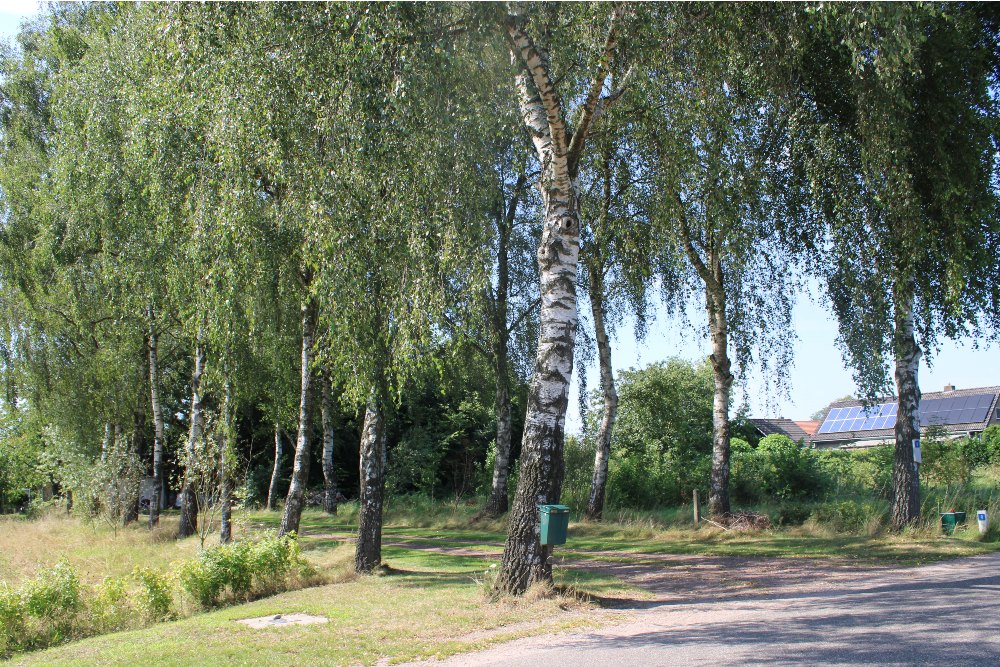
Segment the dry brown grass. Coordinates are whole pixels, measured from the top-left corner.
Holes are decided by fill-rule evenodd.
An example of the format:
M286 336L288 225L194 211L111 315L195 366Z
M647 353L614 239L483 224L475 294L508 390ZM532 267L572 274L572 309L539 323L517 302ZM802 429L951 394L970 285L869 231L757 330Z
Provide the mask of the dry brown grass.
M176 518L164 518L161 526L151 533L144 524L115 529L101 523L87 523L60 513L52 513L31 520L10 516L0 516L0 580L14 586L64 559L70 563L84 583L96 584L108 576L122 576L132 571L137 564L163 570L172 561L191 557L197 553L199 544L196 537L175 541Z

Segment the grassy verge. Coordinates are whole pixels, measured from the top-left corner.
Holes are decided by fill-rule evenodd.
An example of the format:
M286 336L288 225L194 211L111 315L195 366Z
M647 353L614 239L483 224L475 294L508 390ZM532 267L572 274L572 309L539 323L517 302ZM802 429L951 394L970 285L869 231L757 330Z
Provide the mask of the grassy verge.
M385 554L392 567L388 576L350 578L340 583L282 594L259 601L135 631L97 637L37 653L20 656L13 664L36 665L65 665L94 664L227 665L302 664L316 665L373 664L383 657L398 662L422 657L445 656L484 647L498 642L566 628L594 625L594 618L573 612L585 607L570 596L489 603L482 594L483 559L388 548ZM240 618L302 612L329 617L329 624L254 630L235 622ZM596 591L615 586L608 578L594 577L587 582ZM337 560L345 549L340 549L327 557Z
M669 524L654 516L618 516L604 523L571 523L569 544L556 550L556 582L569 591L559 597L490 602L483 593L504 544L504 523L475 519L476 504L409 500L388 505L383 556L388 566L385 577L358 577L351 572L353 548L347 541L356 528L356 507L348 503L335 518L311 509L303 515L300 545L326 585L285 593L246 604L203 613L141 629L97 637L18 657L18 664L122 664L154 658L157 664L370 664L387 657L395 661L467 651L507 639L593 623L593 615L566 613L587 608L591 597L644 599L645 592L599 570L558 565L605 560L660 563L653 557L668 554L749 557L844 558L860 563L912 564L1000 550L1000 541L978 539L973 525L951 537L943 537L932 523L898 536L839 533L817 523L752 533L724 532L716 528ZM70 563L87 583L128 573L137 565L168 570L170 563L197 555L198 539L174 541L175 518L167 516L161 529L151 534L141 526L115 530L59 515L28 521L10 517L0 517L0 578L13 586L61 559ZM257 631L235 623L236 619L294 612L314 613L331 619L328 624ZM253 512L240 514L238 536L259 527L274 527L278 513Z
M858 562L912 565L950 558L1000 551L1000 541L980 541L973 521L963 530L950 537L942 535L936 524L930 523L899 535L884 533L872 535L839 533L826 526L813 523L758 532L726 532L712 526L668 525L654 515L631 513L603 523L571 522L567 546L557 548L556 553L571 559L619 560L653 554L663 554L750 557L832 558L854 560ZM408 522L413 510L410 506L396 515L392 507L388 510L384 539L388 542L420 548L430 545L500 555L505 537L502 523L474 521L475 510L463 504L424 502L418 526ZM349 505L343 516L329 517L316 510L307 511L303 517L301 542L307 553L315 546L331 544L355 530L353 511ZM275 513L253 513L246 518L252 524L264 526L275 525L279 518Z

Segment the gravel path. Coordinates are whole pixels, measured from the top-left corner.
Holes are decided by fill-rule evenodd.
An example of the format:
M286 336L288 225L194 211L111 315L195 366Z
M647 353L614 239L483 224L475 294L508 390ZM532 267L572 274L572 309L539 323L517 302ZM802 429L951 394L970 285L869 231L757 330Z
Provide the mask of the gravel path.
M909 665L986 666L1000 663L1000 553L911 568L860 568L845 561L731 558L687 556L643 557L643 562L613 563L576 562L565 565L611 572L652 592L654 600L640 602L621 600L620 606L633 609L625 619L595 631L542 636L508 643L480 653L459 655L441 662L420 663L444 666L575 667L585 665L643 666L660 665Z

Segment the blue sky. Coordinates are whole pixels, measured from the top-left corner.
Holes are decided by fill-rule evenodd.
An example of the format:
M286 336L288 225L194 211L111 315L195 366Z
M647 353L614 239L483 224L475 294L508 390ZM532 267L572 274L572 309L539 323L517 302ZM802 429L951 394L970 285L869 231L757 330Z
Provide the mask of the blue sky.
M780 416L802 420L837 397L855 393L855 386L835 344L836 324L825 309L806 295L801 295L795 308L793 325L798 337L795 347L794 367L790 371L789 396L766 396L762 377L747 377L748 401L754 416ZM693 309L689 328L684 330L661 317L656 318L642 343L637 343L631 325L627 322L614 333L612 355L615 371L645 365L674 356L695 360L708 356L709 350L701 309ZM949 383L961 388L1000 384L1000 347L979 341L981 347L974 350L974 339L946 343L934 357L932 369L923 362L920 372L920 384L923 391L938 391ZM10 38L15 35L23 19L36 13L40 3L0 0L0 38ZM580 425L577 385L574 381L566 427L572 432L578 431ZM589 388L599 385L596 364L586 369Z
M857 391L835 342L837 331L836 322L823 306L802 293L797 301L793 315L793 327L798 337L795 346L794 365L789 374L789 396L766 396L763 378L751 375L747 380L747 398L753 415L805 419L831 401ZM661 318L651 326L643 342L637 344L630 325L620 327L613 339L612 361L616 371L645 365L674 356L695 360L706 357L710 352L704 316L700 309L692 309L690 327L685 331ZM928 368L926 360L920 366L920 386L924 392L939 391L949 382L959 388L1000 385L1000 347L979 340L980 349L973 349L976 340L967 339L956 342L946 341L932 359L933 368ZM574 385L567 422L567 430L579 430L578 393ZM599 387L596 362L587 369L588 389ZM737 393L734 399L739 403L742 397Z
M23 19L37 13L39 6L39 2L35 1L0 0L0 36L6 39L15 36Z

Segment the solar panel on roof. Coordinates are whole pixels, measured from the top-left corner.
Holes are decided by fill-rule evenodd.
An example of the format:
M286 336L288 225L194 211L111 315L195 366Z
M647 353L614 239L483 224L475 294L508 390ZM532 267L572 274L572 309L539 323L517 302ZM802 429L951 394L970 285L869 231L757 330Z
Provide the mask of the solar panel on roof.
M985 421L995 396L993 393L964 396L927 399L921 402L920 411L920 426L974 423ZM819 430L819 434L891 429L895 427L898 408L896 403L883 403L866 410L860 406L853 406L831 409Z

